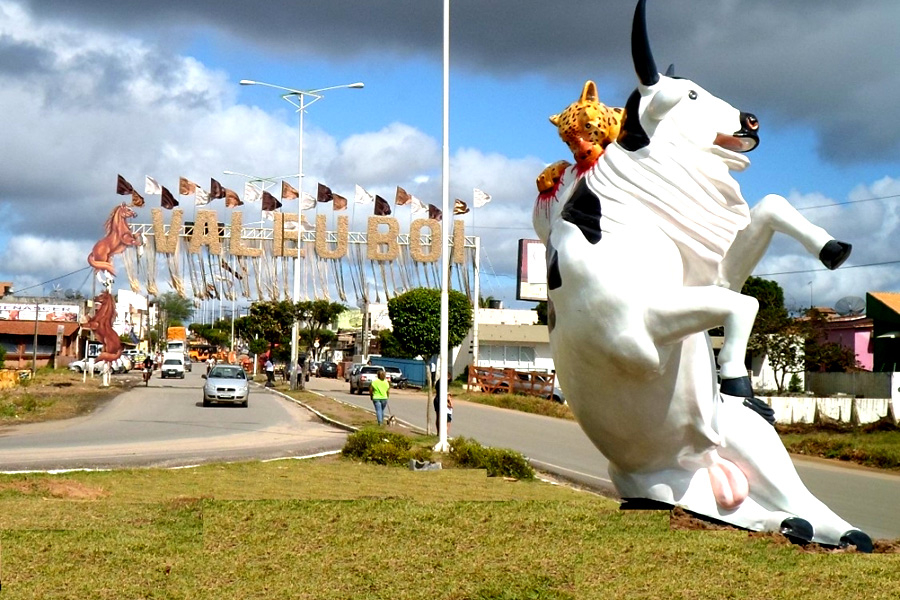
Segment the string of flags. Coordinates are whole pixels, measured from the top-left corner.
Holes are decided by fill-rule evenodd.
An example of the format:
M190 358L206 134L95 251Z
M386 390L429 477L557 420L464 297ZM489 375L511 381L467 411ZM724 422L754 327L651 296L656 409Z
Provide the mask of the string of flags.
M211 177L208 191L196 183L184 177L179 177L178 197L193 197L195 206L205 206L215 200L224 199L226 208L235 208L250 203L260 203L264 220L274 220L274 213L283 207L283 201L300 200L300 210L314 210L320 203L331 204L333 211L347 210L349 202L347 198L334 192L329 186L318 182L315 196L305 192L301 195L296 188L286 181L282 181L280 198L250 182L245 183L242 200L236 191L225 187L215 179ZM433 204L424 202L397 185L394 201L394 207L409 206L413 216L442 220L442 210ZM373 195L357 184L355 188L354 205L373 205L373 215L386 216L393 214L390 202L378 194ZM169 189L150 176L146 176L144 190L145 196L160 196L160 205L170 211L181 204ZM121 175L117 176L117 195L132 195L132 206L143 207L146 199ZM473 191L472 204L473 208L481 208L491 201L491 196L476 187ZM457 198L454 202L453 215L464 215L471 211L467 202Z

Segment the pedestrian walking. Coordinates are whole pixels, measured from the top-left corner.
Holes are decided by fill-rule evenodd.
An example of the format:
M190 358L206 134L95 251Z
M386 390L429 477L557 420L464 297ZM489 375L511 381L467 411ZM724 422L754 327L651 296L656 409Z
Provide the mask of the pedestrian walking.
M372 382L369 389L371 399L374 405L376 413L377 425L382 426L384 422L384 412L389 399L390 389L390 383L386 378L386 373L384 369L378 370L377 379Z
M275 387L274 369L274 365L271 360L271 356L268 356L265 365L265 371L267 380L265 386L268 387Z

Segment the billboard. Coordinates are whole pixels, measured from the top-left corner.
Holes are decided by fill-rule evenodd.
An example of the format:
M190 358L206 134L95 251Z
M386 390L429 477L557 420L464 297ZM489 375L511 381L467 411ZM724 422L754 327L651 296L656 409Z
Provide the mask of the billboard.
M516 296L517 300L532 301L547 301L547 282L546 251L544 246L539 240L525 239L520 239L518 245L517 292Z

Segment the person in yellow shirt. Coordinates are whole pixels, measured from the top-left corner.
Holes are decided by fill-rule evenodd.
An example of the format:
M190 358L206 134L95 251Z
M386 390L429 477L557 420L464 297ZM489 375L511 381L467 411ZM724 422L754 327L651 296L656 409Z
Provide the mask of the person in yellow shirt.
M383 369L378 371L377 378L369 385L370 396L375 408L378 425L382 427L384 420L384 411L389 398L390 388L390 383L386 378L386 373Z

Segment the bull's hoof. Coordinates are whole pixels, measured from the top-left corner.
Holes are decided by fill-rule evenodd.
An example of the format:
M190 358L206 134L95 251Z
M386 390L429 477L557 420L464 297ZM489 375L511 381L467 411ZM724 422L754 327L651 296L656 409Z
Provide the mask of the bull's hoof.
M852 248L851 244L834 240L830 240L821 250L819 256L820 260L824 266L831 270L837 269L850 255Z
M855 546L858 552L865 553L873 553L873 543L870 537L860 530L852 530L845 533L840 539L840 548L846 548L851 546Z
M804 519L797 517L790 517L781 522L780 533L786 537L791 543L799 545L805 545L811 542L814 534L814 530L811 524Z
M723 394L743 398L753 398L753 392L752 385L749 376L734 378L723 378L720 385L720 392Z
M743 404L745 407L749 408L761 416L770 425L774 426L776 421L774 411L768 404L756 397L744 399Z

